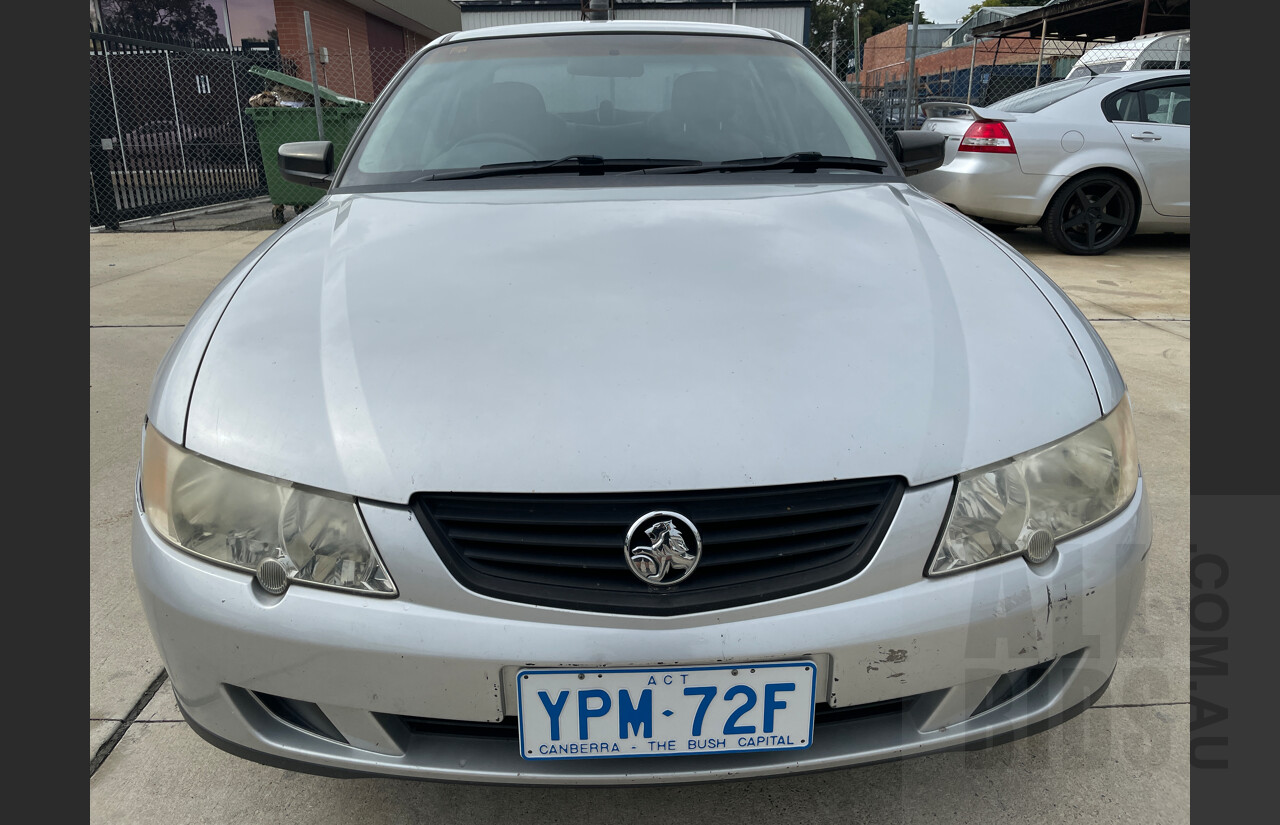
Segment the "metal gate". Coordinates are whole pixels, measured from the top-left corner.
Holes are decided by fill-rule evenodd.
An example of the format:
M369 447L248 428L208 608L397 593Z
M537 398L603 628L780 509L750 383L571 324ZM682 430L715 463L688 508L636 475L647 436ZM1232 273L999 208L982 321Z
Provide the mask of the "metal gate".
M239 53L226 49L200 49L91 32L89 85L90 151L90 225L116 229L121 221L264 195L267 191L260 152L251 121L244 116L245 100L265 87L263 80L247 71L252 64L281 69L279 56L271 53Z

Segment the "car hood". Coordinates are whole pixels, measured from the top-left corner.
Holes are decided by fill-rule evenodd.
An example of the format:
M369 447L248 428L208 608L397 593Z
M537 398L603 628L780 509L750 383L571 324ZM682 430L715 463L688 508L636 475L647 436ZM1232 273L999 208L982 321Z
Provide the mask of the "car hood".
M1089 372L1066 328L1037 286L985 233L937 202L902 184L716 185L331 195L286 230L241 283L211 337L192 390L185 437L187 447L217 460L291 481L373 499L404 503L414 491L575 492L712 488L896 475L915 485L953 475L1055 440L1097 419L1101 411Z

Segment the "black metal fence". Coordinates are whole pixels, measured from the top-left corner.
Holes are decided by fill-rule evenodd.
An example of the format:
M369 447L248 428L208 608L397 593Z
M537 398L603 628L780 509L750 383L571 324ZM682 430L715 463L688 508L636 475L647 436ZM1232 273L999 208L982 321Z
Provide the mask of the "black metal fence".
M281 68L280 55L270 52L233 52L229 49L197 48L149 42L109 34L91 33L89 66L90 224L115 228L124 220L266 194L261 156L251 122L243 114L245 99L264 89L264 80L247 71L253 65Z

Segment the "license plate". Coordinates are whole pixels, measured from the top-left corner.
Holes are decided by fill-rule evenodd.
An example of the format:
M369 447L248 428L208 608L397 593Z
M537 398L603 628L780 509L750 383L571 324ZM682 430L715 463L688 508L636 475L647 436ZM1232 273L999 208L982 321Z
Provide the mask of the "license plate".
M811 745L816 667L810 661L679 668L524 670L518 673L518 713L521 754L526 759L561 759L623 757L805 749Z

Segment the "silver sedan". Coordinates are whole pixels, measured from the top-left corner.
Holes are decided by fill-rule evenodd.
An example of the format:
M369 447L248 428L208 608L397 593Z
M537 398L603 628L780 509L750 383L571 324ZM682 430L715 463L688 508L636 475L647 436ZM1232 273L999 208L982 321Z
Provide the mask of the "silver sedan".
M910 172L942 163L942 138L915 130L884 141L846 90L804 47L767 30L710 24L610 20L451 32L413 56L374 106L338 165L326 141L281 146L281 172L328 189L316 205L263 242L211 294L161 364L147 412L134 513L133 562L142 602L182 713L208 742L251 759L305 771L495 783L614 784L696 782L835 768L1005 741L1063 722L1106 691L1144 581L1152 532L1127 390L1112 358L1082 313L1026 257L909 184Z
M935 102L923 104L928 116L922 129L947 135L945 165L914 177L914 186L972 217L1010 224L1042 226L1046 238L1065 253L1085 255L1105 253L1134 233L1190 233L1190 125L1191 88L1190 71L1136 71L1065 80L1031 89L984 107Z

